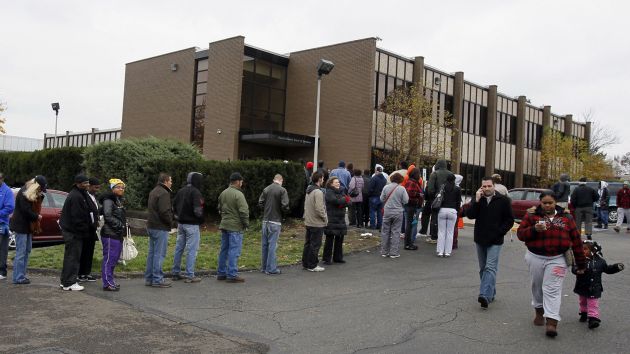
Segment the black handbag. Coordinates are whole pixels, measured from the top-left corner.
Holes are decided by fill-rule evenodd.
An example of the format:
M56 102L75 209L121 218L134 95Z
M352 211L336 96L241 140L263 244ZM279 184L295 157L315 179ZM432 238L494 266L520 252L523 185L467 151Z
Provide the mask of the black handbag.
M443 202L444 194L444 185L445 184L441 185L440 189L434 200L432 201L431 206L432 210L439 210L441 207Z

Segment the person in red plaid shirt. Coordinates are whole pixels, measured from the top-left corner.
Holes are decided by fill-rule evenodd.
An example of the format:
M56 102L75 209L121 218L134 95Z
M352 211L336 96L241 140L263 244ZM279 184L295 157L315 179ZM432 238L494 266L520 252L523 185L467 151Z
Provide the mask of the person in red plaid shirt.
M538 326L544 325L546 320L546 335L550 337L557 337L557 325L560 318L559 314L561 305L562 287L568 267L565 257L565 252L572 248L578 273L583 275L586 262L579 231L573 218L566 210L556 204L556 198L552 190L542 191L540 196L541 206L529 209L519 227L517 233L519 240L523 241L527 247L525 258L528 265L532 281L532 304L535 310L534 324Z

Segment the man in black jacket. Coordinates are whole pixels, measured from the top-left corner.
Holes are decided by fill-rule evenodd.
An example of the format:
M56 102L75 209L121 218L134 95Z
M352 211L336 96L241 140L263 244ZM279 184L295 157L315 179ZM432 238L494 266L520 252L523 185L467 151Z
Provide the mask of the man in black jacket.
M286 189L282 187L283 179L282 175L276 174L271 184L264 189L259 198L259 205L263 210L262 241L262 246L261 271L269 275L275 275L281 273L277 266L276 255L277 243L281 230L281 224L283 217L283 212L289 212L289 198Z
M65 246L63 266L60 279L61 283L60 287L65 291L81 291L85 288L77 283L81 254L84 240L91 236L91 230L98 215L95 215L92 208L87 193L87 189L89 185L89 181L87 177L83 175L77 175L74 180L75 184L67 197L62 209L60 221Z
M89 179L89 185L87 191L88 203L94 216L95 215L93 224L91 225L89 237L83 240L78 276L78 282L95 282L96 278L91 275L95 243L98 239L97 230L99 222L100 208L96 195L100 189L100 181L93 177Z
M476 245L480 270L479 273L481 281L478 300L482 308L487 308L489 303L494 300L496 293L496 276L498 269L499 254L504 241L504 235L514 226L514 219L509 198L499 193L495 193L492 177L483 177L481 188L476 192L476 196L466 214L468 218L475 219L474 238Z
M201 192L203 177L202 173L194 172L190 172L187 176L187 185L180 189L177 193L174 200L174 218L178 221L177 238L172 271L174 281L184 279L186 283L196 283L201 281L201 278L195 276L194 271L195 263L200 241L200 226L204 221L204 200ZM180 275L181 269L181 260L185 249L186 251L186 268L184 276Z
M149 235L149 245L147 257L146 268L144 276L146 286L165 288L171 287L171 282L164 280L164 274L162 268L163 262L166 255L168 244L168 236L169 232L173 226L173 212L171 200L171 193L172 179L170 175L165 173L160 173L158 177L158 183L150 193L148 200L148 210L147 231Z
M579 184L571 194L570 200L571 204L575 209L574 213L576 225L578 230L581 230L581 226L583 222L586 236L588 240L592 240L592 228L593 208L593 204L599 200L599 195L596 190L586 185L587 180L586 176L579 179Z

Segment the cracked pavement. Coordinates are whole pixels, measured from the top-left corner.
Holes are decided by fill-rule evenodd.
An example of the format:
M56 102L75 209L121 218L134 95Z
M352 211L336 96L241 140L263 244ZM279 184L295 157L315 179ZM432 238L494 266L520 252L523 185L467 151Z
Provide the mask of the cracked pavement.
M348 255L346 264L326 266L326 271L321 273L306 272L299 266L283 268L283 275L269 276L256 272L241 274L247 281L243 284L231 284L218 281L213 277L204 277L201 283L191 284L175 281L172 289L146 288L141 279L120 279L121 291L117 293L106 293L100 290L100 283L88 284L86 295L130 307L135 311L165 319L180 326L187 326L266 346L274 353L457 353L594 352L619 353L628 352L630 323L627 319L630 314L630 275L627 271L604 277L604 293L601 301L602 327L590 331L586 325L577 321L577 296L572 293L575 278L570 274L565 281L559 335L555 340L546 338L543 327L533 327L529 278L524 259L525 246L519 241L510 242L509 235L501 253L496 299L487 310L482 310L476 300L478 292L478 267L471 226L460 232L460 248L449 258L439 258L434 255L434 246L418 241L419 251L404 251L399 259L382 258L374 251ZM630 263L630 235L607 232L597 232L593 237L602 243L607 261ZM50 282L50 278L42 277L34 282Z

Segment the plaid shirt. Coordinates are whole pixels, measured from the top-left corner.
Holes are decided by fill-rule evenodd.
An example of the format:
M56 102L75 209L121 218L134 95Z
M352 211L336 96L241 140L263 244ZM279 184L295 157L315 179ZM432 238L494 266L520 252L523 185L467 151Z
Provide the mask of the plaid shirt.
M422 206L424 200L424 196L421 188L418 182L410 178L404 186L409 196L409 200L408 204L409 206L418 207Z
M539 205L534 213L528 211L521 222L517 232L518 239L524 242L529 250L535 254L543 256L555 256L563 254L572 247L578 269L582 269L585 267L586 261L583 251L582 241L574 220L564 209L558 209L556 215L552 220L543 214L542 208ZM541 232L536 231L534 227L540 220L545 220L547 229Z

